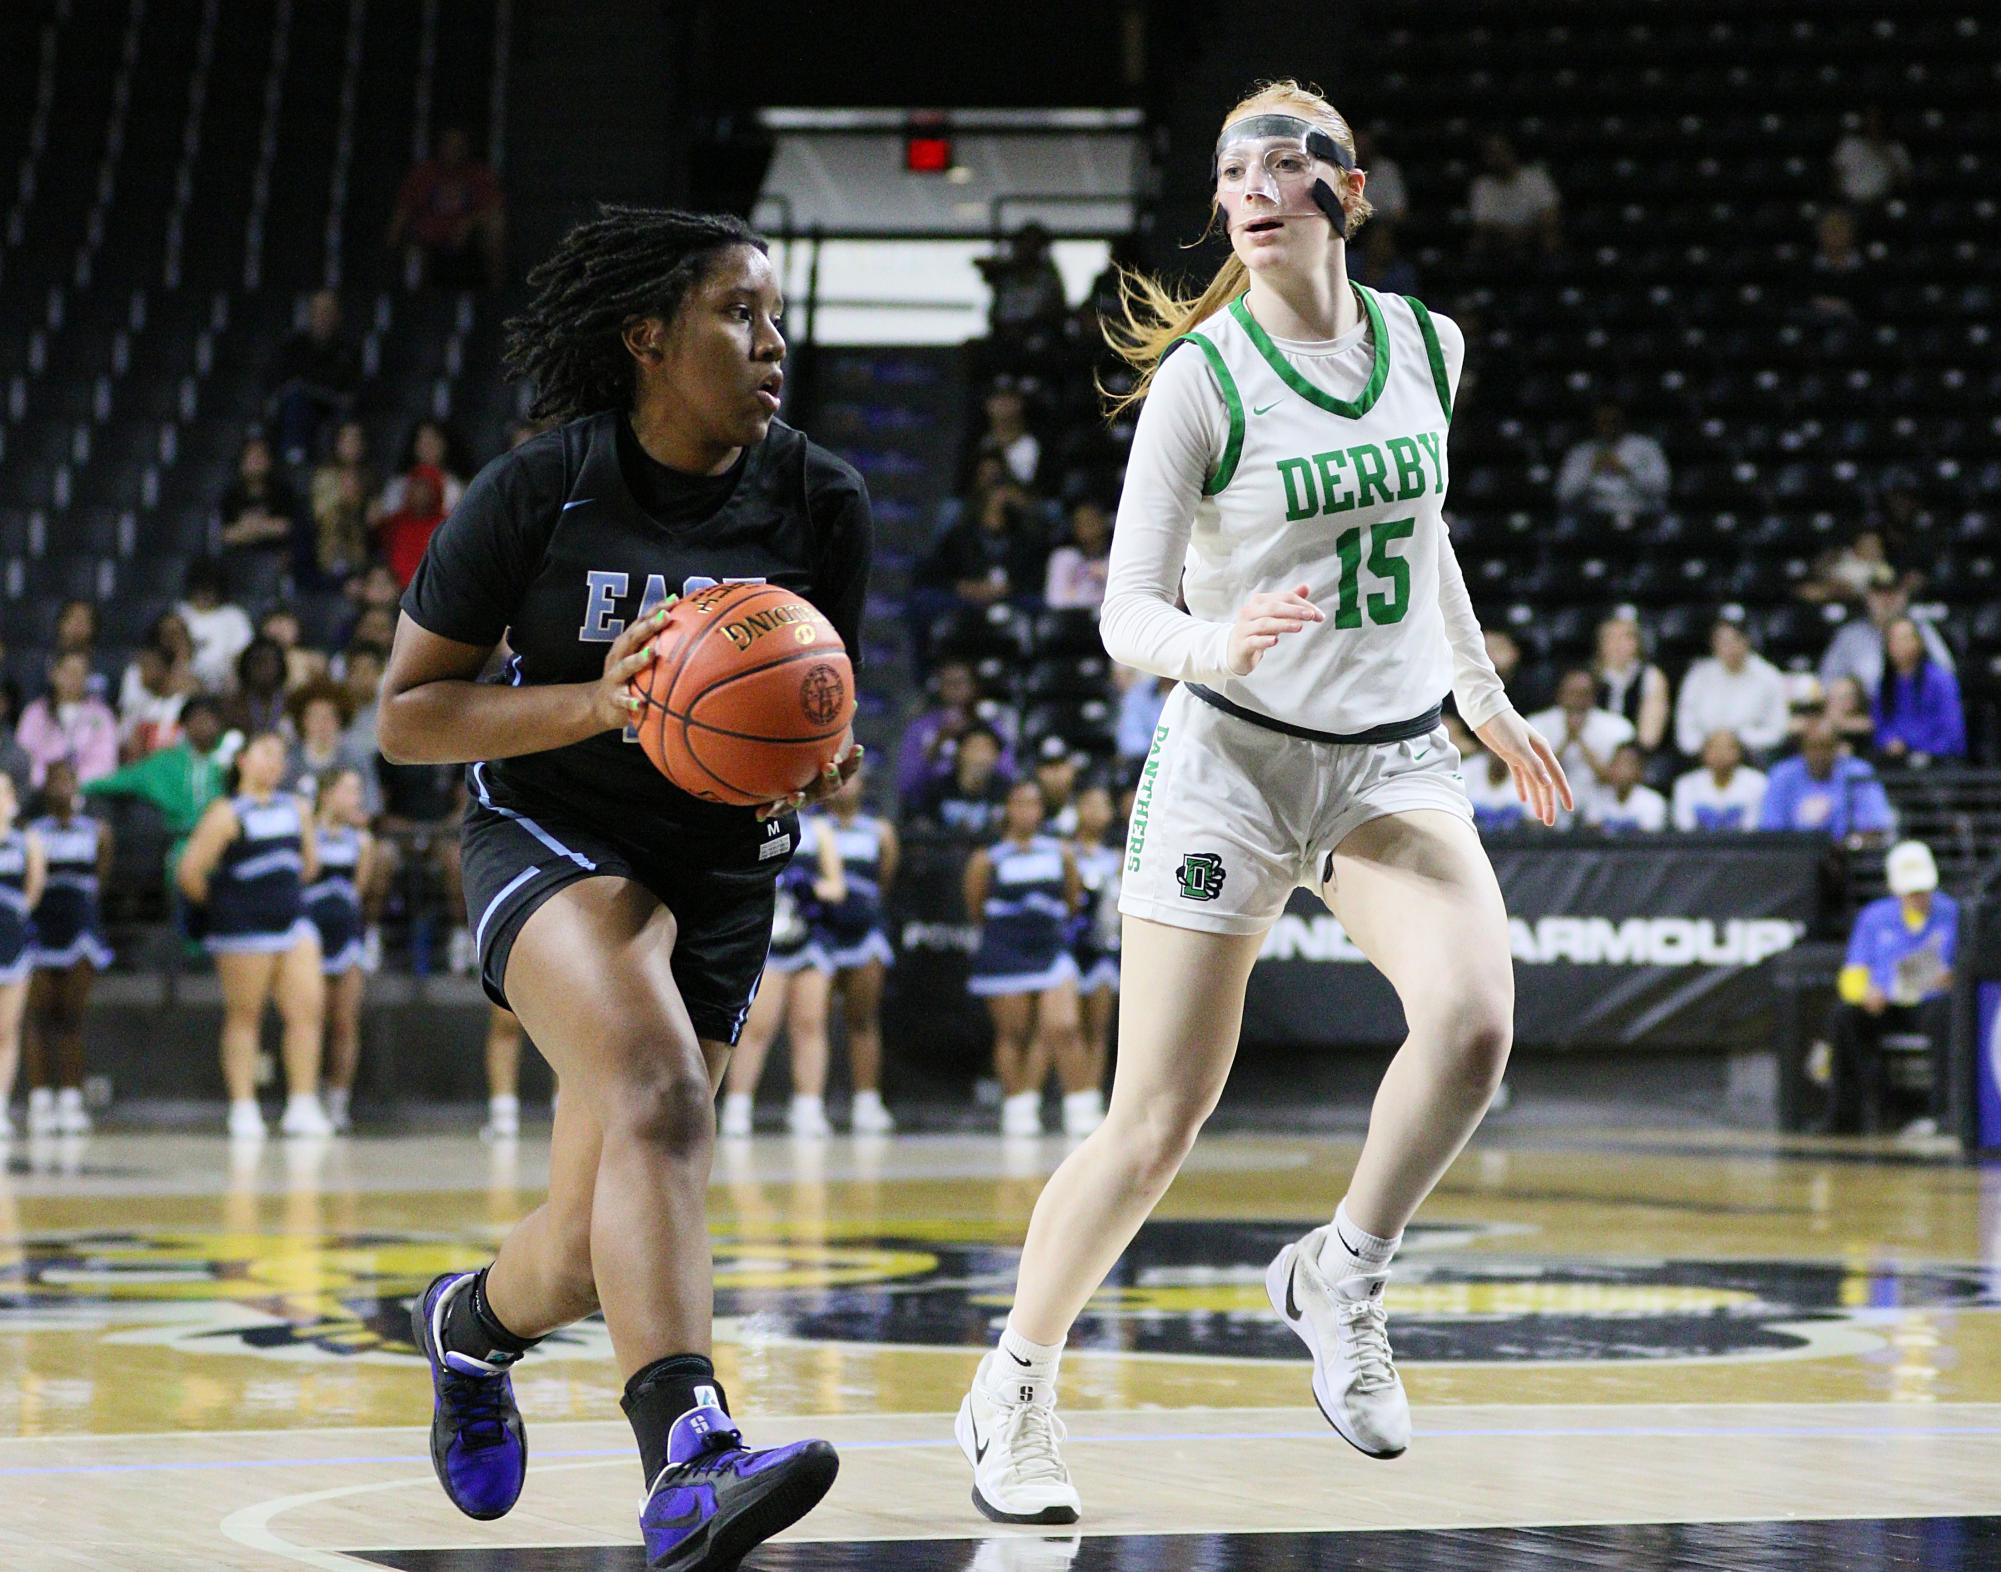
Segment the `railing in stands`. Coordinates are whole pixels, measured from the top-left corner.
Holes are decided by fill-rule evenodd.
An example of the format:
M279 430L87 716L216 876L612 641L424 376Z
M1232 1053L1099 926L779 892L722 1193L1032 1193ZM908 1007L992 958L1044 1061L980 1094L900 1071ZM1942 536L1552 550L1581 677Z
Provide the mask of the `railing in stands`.
M1926 768L1885 771L1882 778L1898 817L1899 837L1924 841L1933 850L1945 888L1968 894L2001 878L2001 768L1934 765ZM1851 885L1857 892L1881 893L1883 875L1878 858L1852 858Z

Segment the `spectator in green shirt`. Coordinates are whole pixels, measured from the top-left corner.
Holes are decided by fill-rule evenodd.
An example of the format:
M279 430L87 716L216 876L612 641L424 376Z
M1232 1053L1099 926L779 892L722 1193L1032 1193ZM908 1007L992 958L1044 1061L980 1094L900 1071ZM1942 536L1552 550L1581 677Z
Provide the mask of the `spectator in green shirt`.
M218 751L224 736L218 703L204 694L187 700L180 717L183 734L178 742L84 785L86 797L113 795L141 798L158 809L176 840L169 861L177 860L180 846L210 802L224 790L225 761Z

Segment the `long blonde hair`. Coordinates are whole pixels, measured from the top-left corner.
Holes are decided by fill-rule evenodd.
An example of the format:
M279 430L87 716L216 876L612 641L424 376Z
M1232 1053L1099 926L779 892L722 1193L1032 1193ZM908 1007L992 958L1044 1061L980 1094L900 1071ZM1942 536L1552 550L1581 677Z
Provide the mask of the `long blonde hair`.
M1173 341L1222 308L1246 288L1249 272L1233 252L1204 290L1186 297L1159 278L1121 264L1116 270L1120 312L1103 320L1102 332L1109 347L1140 374L1131 390L1116 394L1099 383L1099 391L1107 400L1107 417L1114 417L1144 399L1165 353ZM1290 112L1320 125L1353 157L1356 143L1347 121L1316 89L1288 78L1260 84L1223 117L1222 128L1256 112ZM1364 196L1348 206L1347 238L1351 239L1374 210ZM1211 223L1219 211L1212 192Z

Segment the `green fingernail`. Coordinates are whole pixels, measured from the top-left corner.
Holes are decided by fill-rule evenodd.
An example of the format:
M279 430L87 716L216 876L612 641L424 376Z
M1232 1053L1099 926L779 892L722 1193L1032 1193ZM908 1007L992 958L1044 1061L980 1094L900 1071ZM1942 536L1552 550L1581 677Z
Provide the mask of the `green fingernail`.
M655 620L657 624L666 622L668 612L663 606L656 614Z

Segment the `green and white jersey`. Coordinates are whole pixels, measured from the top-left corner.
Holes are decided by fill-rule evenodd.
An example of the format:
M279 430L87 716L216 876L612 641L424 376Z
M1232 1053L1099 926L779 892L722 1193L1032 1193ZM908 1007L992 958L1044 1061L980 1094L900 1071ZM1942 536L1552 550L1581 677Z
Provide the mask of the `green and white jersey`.
M1164 676L1203 684L1234 705L1315 732L1352 735L1422 716L1452 688L1469 723L1478 726L1507 703L1484 649L1442 515L1449 474L1447 435L1464 341L1449 320L1432 317L1419 302L1356 287L1364 320L1347 335L1321 342L1274 340L1253 317L1243 296L1197 326L1161 366L1139 420L1115 533L1103 617L1104 641L1114 658ZM1249 676L1235 676L1227 668L1228 629L1250 594L1303 584L1327 620L1281 638ZM1188 611L1173 605L1178 585Z

